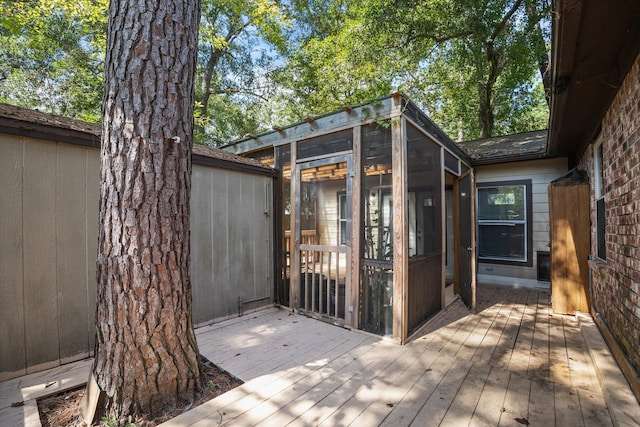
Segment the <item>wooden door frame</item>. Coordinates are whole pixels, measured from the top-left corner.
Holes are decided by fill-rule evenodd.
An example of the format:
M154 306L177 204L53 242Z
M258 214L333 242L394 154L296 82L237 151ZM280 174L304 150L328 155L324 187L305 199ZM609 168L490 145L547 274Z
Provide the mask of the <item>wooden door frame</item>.
M461 248L460 235L460 208L459 193L460 189L459 182L466 177L470 177L470 203L471 207L470 212L470 238L471 242L470 259L471 289L471 308L472 313L476 313L477 305L477 264L476 215L476 188L475 171L471 168L454 179L454 234L454 292L457 296L461 294L461 276L460 271L462 267L460 264L460 255L462 250L468 250L465 248Z
M299 309L302 303L298 294L300 283L300 276L294 272L301 270L301 261L300 252L301 248L300 209L301 171L310 168L346 162L347 166L347 172L345 180L347 203L347 238L346 251L339 245L303 245L310 248L314 246L325 250L335 247L337 252L346 252L345 295L345 313L344 326L354 327L354 318L357 318L349 308L355 304L352 300L352 270L353 247L352 249L353 233L352 221L353 215L352 209L353 193L352 189L353 165L354 161L352 152L341 152L315 157L311 159L301 159L293 162L291 193L292 201L291 229L292 243L292 260L290 270L290 299L292 308ZM336 283L336 292L338 292L338 283Z

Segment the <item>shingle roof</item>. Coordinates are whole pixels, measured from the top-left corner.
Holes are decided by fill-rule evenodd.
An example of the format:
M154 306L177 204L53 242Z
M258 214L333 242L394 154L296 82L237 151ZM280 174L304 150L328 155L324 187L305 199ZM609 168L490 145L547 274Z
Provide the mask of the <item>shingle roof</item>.
M101 125L86 122L75 119L50 114L39 111L2 103L0 103L0 116L15 121L17 126L20 121L23 125L29 123L83 132L98 136L100 135Z
M547 157L546 147L547 145L547 130L534 131L489 138L457 143L471 158L474 165L485 164L490 164L542 158Z
M22 107L1 103L0 104L0 125L11 128L11 132L23 132L36 137L58 140L53 134L40 132L35 133L31 132L45 127L49 129L54 128L64 131L69 130L86 134L97 138L95 143L98 144L101 133L101 125L70 118L55 115ZM267 169L271 169L254 159L238 156L216 148L212 148L197 144L193 144L192 154L214 159ZM64 142L73 142L73 136L65 135Z
M192 154L207 157L224 161L258 167L267 170L273 170L271 167L264 165L257 160L252 158L239 156L217 148L213 148L198 144L193 144L192 150Z

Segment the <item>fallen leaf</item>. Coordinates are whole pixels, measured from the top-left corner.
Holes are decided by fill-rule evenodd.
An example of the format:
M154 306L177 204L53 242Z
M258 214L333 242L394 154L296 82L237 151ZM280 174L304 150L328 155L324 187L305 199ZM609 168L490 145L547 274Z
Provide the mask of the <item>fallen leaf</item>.
M287 347L289 345L287 344L283 344L284 347Z
M9 406L14 407L19 407L24 406L24 401L19 401L21 402L17 402L11 403L11 405Z
M238 353L233 356L236 357L242 354L240 353Z
M391 408L394 407L394 403L387 403L386 406Z
M433 370L430 368L429 368L425 370L425 372L429 372Z
M514 418L514 421L518 422L519 424L528 425L530 424L528 420L527 419L523 417L524 418Z
M506 412L506 408L504 406L500 408L500 412L502 413Z
M58 382L56 381L52 381L54 382L47 383L45 386L45 388L51 387L52 386Z

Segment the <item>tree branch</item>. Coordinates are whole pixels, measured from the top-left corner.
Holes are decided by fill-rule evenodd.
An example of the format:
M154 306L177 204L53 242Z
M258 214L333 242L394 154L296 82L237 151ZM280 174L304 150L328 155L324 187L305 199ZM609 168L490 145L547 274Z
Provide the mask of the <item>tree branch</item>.
M492 45L495 41L495 40L501 31L505 29L508 22L510 20L522 3L522 0L517 0L511 8L503 18L501 22L498 24L489 38L489 41Z
M211 90L208 93L216 95L229 94L240 94L249 95L260 99L266 102L270 100L263 95L257 93L249 89L241 88L225 88L227 89Z

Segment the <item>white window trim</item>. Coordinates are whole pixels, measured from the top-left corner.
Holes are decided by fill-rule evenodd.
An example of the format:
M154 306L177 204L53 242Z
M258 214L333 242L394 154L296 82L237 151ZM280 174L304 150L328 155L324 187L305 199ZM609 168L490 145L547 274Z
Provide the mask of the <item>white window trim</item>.
M604 179L602 165L603 160L599 154L599 150L602 146L602 140L599 136L594 145L593 151L594 161L594 183L595 195L596 201L604 197L603 190L604 183Z
M604 204L604 180L603 157L604 157L602 148L603 142L601 135L599 135L593 146L594 172L594 186L596 210L596 216L595 220L596 224L595 236L596 246L595 255L597 259L604 261L606 258L606 225L603 234L604 242L604 254L605 258L600 257L600 225L598 222L599 215L598 214L598 203L602 200Z

